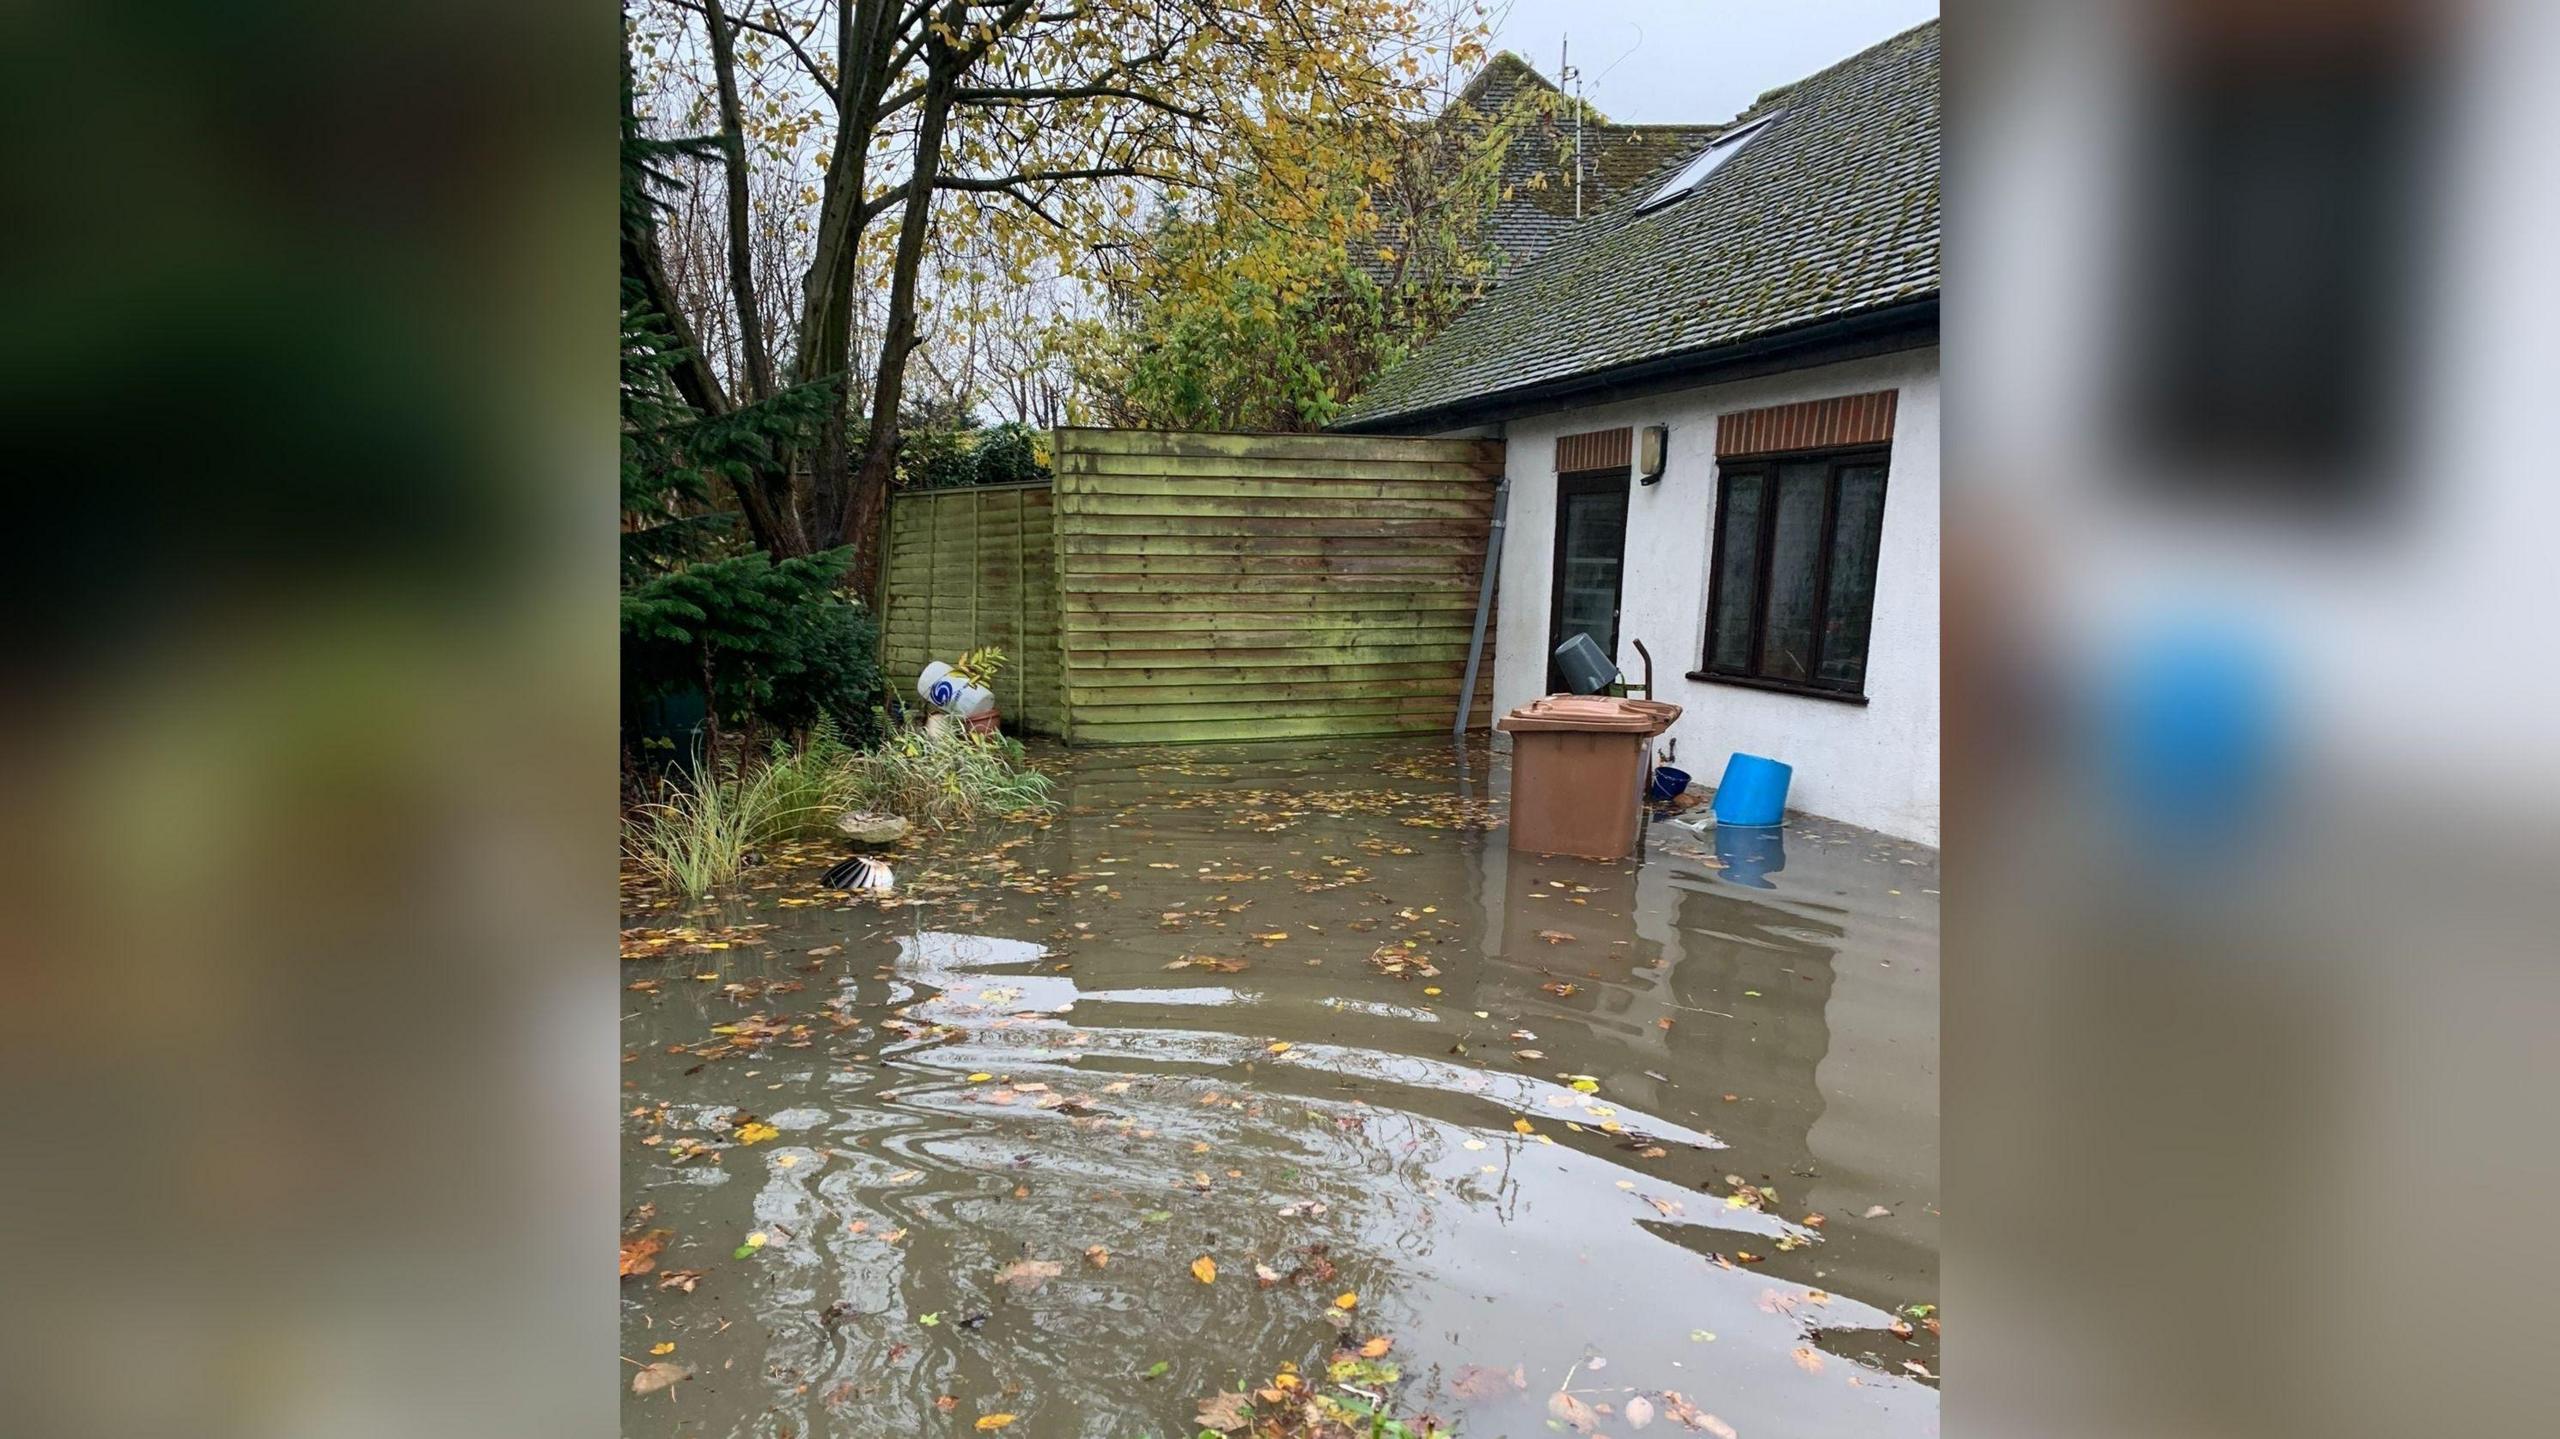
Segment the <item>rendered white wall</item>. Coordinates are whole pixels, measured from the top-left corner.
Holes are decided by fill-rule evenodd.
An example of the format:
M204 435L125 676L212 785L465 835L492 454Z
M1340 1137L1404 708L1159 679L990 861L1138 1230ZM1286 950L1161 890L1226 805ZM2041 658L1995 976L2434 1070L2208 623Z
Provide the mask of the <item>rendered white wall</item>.
M1656 695L1685 707L1667 739L1677 740L1677 762L1703 786L1716 783L1728 754L1740 749L1794 765L1789 807L1935 846L1939 841L1939 586L1940 538L1938 350L1931 348L1633 400L1514 419L1504 426L1512 491L1500 590L1494 717L1544 693L1556 509L1555 437L1588 430L1667 424L1670 429L1666 474L1657 486L1631 485L1618 660L1632 678L1642 677L1630 639L1643 639L1654 656ZM1723 412L1883 389L1899 389L1863 705L1685 679L1700 661L1709 570L1716 416Z

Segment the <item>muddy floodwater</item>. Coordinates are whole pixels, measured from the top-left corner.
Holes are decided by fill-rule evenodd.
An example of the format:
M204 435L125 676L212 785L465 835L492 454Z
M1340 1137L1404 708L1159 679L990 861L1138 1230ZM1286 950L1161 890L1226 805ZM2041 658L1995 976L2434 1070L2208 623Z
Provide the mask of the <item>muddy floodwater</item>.
M1417 1427L1424 1417L1467 1439L1589 1430L1801 1439L1938 1433L1938 855L1822 820L1720 836L1657 817L1640 858L1615 864L1510 854L1502 827L1507 757L1432 741L1043 753L1063 803L1052 820L912 841L893 856L901 888L886 904L817 890L830 850L772 854L738 891L692 907L629 892L624 947L624 1433L633 1436L968 1435L994 1419L1014 1439L1190 1439L1201 1399L1297 1367L1321 1386L1330 1355L1371 1354L1351 1383Z

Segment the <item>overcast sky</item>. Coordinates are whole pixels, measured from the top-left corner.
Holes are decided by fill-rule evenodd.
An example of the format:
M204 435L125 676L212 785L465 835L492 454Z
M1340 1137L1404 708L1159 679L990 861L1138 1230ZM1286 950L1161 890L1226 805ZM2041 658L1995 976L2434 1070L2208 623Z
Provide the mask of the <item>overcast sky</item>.
M1543 74L1555 80L1559 40L1570 38L1572 63L1582 72L1583 95L1611 119L1626 123L1713 122L1730 118L1764 90L1801 78L1938 14L1938 0L1486 0L1496 48L1517 51Z

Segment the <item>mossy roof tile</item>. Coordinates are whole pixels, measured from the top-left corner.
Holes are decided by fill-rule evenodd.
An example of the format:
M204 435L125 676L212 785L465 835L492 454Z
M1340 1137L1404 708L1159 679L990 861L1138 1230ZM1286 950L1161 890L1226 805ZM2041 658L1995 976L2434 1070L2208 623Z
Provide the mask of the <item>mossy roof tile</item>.
M1939 286L1939 25L1934 20L1758 100L1743 120L1776 110L1777 116L1688 196L1647 211L1651 185L1616 185L1604 211L1564 232L1430 343L1378 378L1338 423L1374 426L1533 385L1711 347L1937 293Z

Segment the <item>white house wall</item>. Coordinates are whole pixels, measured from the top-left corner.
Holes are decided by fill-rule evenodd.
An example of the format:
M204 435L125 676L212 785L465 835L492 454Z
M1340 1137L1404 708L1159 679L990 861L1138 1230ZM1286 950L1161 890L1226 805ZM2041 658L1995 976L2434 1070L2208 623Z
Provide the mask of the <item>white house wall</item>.
M1766 755L1794 766L1789 808L1933 845L1939 843L1939 574L1940 540L1938 351L1928 349L1517 419L1504 426L1512 491L1502 565L1494 715L1544 694L1556 509L1555 438L1562 433L1668 424L1667 466L1659 485L1630 485L1618 662L1633 679L1642 664L1628 640L1642 639L1653 653L1656 695L1685 708L1667 738L1677 742L1677 763L1711 786L1734 750ZM1709 572L1716 417L1724 412L1884 389L1899 389L1863 705L1685 679L1700 663Z

